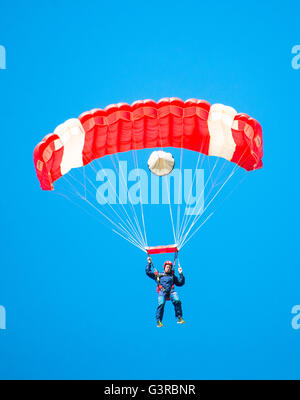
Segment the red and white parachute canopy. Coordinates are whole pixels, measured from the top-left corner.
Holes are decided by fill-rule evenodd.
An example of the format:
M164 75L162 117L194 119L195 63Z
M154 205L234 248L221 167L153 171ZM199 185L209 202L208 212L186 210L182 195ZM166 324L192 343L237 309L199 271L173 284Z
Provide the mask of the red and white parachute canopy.
M94 160L107 155L138 149L171 147L189 149L210 156L221 157L234 163L248 171L262 168L263 144L261 126L257 121L246 114L238 114L233 108L219 104L210 105L207 101L194 99L190 99L185 102L177 98L165 98L156 103L152 100L136 101L131 105L124 103L114 104L102 109L97 109L84 113L77 119L71 119L56 128L54 133L47 135L36 147L34 151L34 163L38 179L43 190L53 190L53 183L72 169L87 165Z

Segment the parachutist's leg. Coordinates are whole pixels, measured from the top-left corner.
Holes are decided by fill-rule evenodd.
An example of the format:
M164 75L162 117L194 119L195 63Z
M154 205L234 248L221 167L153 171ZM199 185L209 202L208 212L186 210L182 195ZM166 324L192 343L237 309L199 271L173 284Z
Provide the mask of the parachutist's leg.
M165 296L161 295L159 295L158 298L158 305L156 313L156 317L157 321L162 321L164 312L165 302Z
M177 318L182 317L183 313L182 312L182 304L178 295L177 292L172 292L171 295L171 300L174 306L175 312L175 317Z

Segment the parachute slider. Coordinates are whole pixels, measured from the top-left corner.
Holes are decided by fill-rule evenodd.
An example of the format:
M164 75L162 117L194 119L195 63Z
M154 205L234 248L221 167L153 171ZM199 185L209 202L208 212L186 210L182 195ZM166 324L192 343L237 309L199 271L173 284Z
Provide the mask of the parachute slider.
M170 174L173 170L175 165L175 161L171 153L168 153L164 151L153 151L148 160L148 166L150 171L154 174L158 176L165 176Z
M148 255L158 254L171 253L178 253L179 251L178 247L175 243L174 245L170 245L151 247L146 247L146 252L147 250Z

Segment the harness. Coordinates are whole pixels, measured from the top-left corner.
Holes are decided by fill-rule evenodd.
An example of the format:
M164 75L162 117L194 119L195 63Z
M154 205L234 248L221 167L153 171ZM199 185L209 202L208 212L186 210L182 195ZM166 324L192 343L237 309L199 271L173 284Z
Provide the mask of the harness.
M157 292L158 294L161 290L164 293L166 293L166 289L161 285L160 280L161 277L169 275L170 274L163 273L159 273L156 269L153 264L154 273L156 277L157 285ZM174 283L174 277L175 272L174 267L175 269L176 261L178 256L178 252L176 252L173 266L172 271L172 278ZM169 295L168 293L166 299L166 300L170 300L170 292L174 290L175 286L173 282Z
M162 276L166 276L169 274L161 273L157 272L159 271L155 271L156 278L157 284L157 292L158 294L161 290L164 294L166 291L166 290L160 283L160 279ZM175 285L173 283L171 287L171 291L174 290ZM169 293L166 298L166 300L170 300L170 293ZM173 281L174 282L174 271L172 271L172 275Z

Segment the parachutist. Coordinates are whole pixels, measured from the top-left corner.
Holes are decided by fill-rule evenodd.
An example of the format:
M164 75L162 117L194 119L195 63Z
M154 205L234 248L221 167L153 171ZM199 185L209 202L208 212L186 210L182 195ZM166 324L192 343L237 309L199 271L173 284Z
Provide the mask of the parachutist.
M166 261L164 264L164 272L160 273L154 269L154 273L151 269L152 265L152 261L151 256L147 258L148 263L146 267L146 273L149 277L157 282L158 301L158 305L156 313L157 327L163 327L162 321L164 312L165 303L167 300L171 300L174 306L175 312L175 316L177 319L177 323L180 324L186 323L185 322L182 317L183 315L181 302L178 293L174 290L175 286L183 286L185 282L185 278L183 275L183 271L181 267L178 267L179 277L176 276L173 267L173 263L170 261Z

